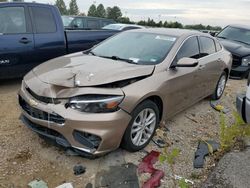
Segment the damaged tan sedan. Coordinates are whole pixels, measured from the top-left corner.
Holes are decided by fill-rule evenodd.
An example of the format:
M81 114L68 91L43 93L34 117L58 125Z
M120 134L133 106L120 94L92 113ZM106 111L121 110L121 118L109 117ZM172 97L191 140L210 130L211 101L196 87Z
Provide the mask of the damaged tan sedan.
M137 151L145 147L150 141L160 123L204 98L210 96L214 99L218 99L222 96L230 70L232 61L231 54L223 48L217 40L208 35L195 31L172 29L140 29L121 33L103 42L90 50L61 57L42 64L31 71L24 77L19 95L19 103L22 110L21 119L27 126L42 137L52 139L58 144L66 148L70 148L84 155L94 156L106 153L121 147L129 151Z

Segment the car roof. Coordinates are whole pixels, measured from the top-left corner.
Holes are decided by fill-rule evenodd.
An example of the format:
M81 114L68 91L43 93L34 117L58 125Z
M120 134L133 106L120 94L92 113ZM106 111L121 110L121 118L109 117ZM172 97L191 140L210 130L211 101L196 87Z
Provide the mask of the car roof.
M250 30L250 26L248 25L235 24L231 24L227 26L229 26L239 28L246 29Z
M184 29L168 28L146 28L144 29L128 31L126 32L143 32L159 34L166 35L174 36L178 37L183 36L200 35L211 37L211 35L204 33L200 32L200 31Z
M143 26L138 25L134 24L127 24L119 23L116 23L112 24L109 25L116 25L124 28L125 27L131 26L141 28L146 28Z

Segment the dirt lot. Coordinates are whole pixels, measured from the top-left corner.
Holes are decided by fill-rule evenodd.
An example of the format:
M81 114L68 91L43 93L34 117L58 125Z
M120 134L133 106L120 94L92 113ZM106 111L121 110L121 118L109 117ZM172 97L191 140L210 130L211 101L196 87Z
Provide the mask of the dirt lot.
M145 152L129 153L120 149L105 156L94 160L90 160L77 156L70 156L66 155L65 151L58 148L47 143L23 125L19 119L20 112L17 103L16 96L21 80L13 80L11 81L0 82L0 176L0 187L8 188L9 187L26 187L29 182L37 178L46 181L49 187L55 187L65 182L72 182L75 188L85 187L88 182L94 183L95 178L95 174L102 169L107 169L111 166L131 162L138 166L141 159L145 156ZM175 173L180 176L190 179L195 182L195 187L199 187L199 183L205 179L207 175L206 168L199 170L193 169L193 160L199 139L213 139L218 141L219 127L219 113L213 110L209 104L209 99L205 99L194 106L176 116L164 124L170 130L165 132L167 135L166 139L173 144L170 148L178 148L182 151L175 165ZM231 112L226 117L232 122L232 112L235 111L235 98L236 94L246 90L246 80L230 80L221 102L223 106L231 108ZM173 187L170 175L169 167L158 164L156 166L160 169L164 169L166 175L162 182L162 187ZM73 167L77 164L82 164L87 168L85 174L78 176L73 175ZM144 150L148 151L155 150L162 151L153 143L152 143ZM140 182L144 177L140 176Z

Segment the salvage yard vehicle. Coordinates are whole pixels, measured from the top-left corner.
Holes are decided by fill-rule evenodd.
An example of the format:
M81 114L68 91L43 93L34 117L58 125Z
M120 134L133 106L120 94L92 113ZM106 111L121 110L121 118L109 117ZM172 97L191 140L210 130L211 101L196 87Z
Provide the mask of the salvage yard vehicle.
M116 31L107 30L83 31L64 31L62 20L58 8L54 6L46 4L30 3L0 3L0 79L4 79L17 77L21 77L34 67L50 59L70 53L81 51L88 49L107 38L119 32Z
M206 97L210 96L214 99L218 99L222 96L231 67L232 57L230 53L223 48L217 40L209 35L196 31L173 29L141 29L122 32L103 42L89 50L60 57L42 64L32 70L24 77L19 94L19 102L22 112L21 118L24 124L37 133L51 139L55 140L57 144L73 149L83 155L100 155L116 149L120 146L131 152L137 151L145 147L151 140L160 122L169 118Z
M107 30L112 30L123 31L135 29L142 29L146 28L143 26L132 24L125 24L117 23L115 24L110 24L103 27L102 29Z
M237 110L239 114L240 114L242 118L246 123L250 124L250 74L248 78L247 90L246 94L240 94L237 96L236 103Z
M64 24L65 29L72 30L89 30L100 29L105 26L111 24L115 23L115 21L111 19L102 18L98 17L82 16L62 16L63 26Z
M232 77L239 78L247 78L249 73L250 67L250 26L238 25L229 25L220 32L217 36L221 43L228 51L232 53L233 57L233 60L232 69L230 73L231 78Z

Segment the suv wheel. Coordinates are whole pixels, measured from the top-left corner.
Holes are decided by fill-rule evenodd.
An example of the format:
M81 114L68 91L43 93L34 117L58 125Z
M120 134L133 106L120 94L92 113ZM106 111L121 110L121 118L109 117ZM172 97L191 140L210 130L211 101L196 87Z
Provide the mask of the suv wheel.
M220 77L219 81L218 82L215 90L211 98L214 100L216 100L220 99L223 94L224 91L226 86L227 80L227 75L225 71L224 71Z
M122 140L121 147L129 151L134 152L143 149L150 141L154 135L155 131L158 126L159 122L159 110L157 106L153 101L147 100L138 105L132 113L132 118L125 132Z

